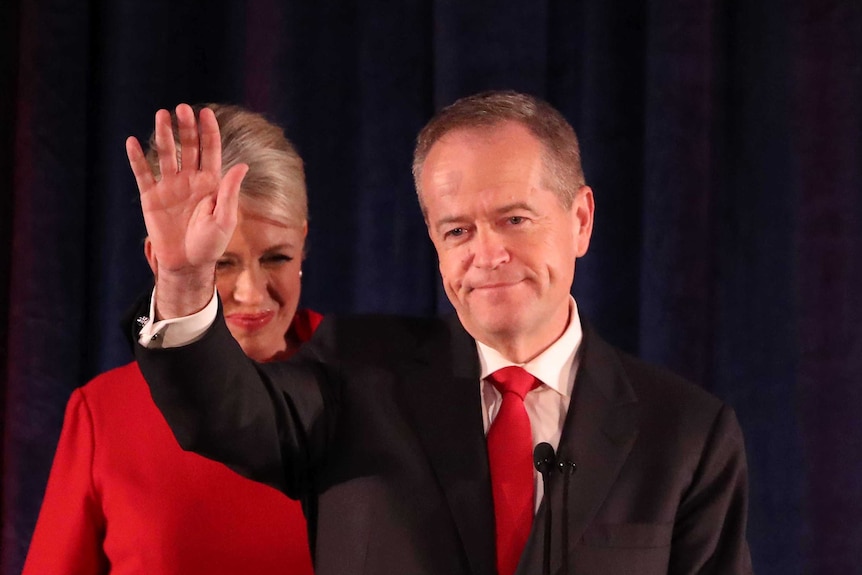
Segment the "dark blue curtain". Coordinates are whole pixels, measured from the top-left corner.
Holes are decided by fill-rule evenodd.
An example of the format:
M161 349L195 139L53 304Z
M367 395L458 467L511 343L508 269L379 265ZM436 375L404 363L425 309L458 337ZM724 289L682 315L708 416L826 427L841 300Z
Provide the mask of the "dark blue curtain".
M759 575L856 573L862 563L862 239L862 4L856 0L604 0L334 2L212 0L207 2L6 0L0 8L0 418L2 426L2 575L19 573L38 510L70 391L99 372L131 359L119 325L121 313L150 282L142 251L143 226L123 143L127 135L148 136L155 109L183 102L223 101L244 104L283 125L306 159L312 219L302 303L323 312L382 311L429 316L449 310L412 187L410 161L415 134L435 110L462 95L488 88L512 88L542 96L563 111L581 136L586 176L596 193L597 222L590 254L579 262L574 292L584 313L613 343L692 378L735 406L746 434L751 486L749 539Z

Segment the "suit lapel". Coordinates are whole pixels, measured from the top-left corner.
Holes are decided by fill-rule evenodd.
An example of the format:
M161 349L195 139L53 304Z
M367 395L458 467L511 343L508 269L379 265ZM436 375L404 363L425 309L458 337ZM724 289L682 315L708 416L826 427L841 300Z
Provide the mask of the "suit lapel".
M477 575L495 575L494 516L484 432L482 424L478 358L474 340L464 331L456 316L452 317L441 325L441 331L418 346L418 354L413 363L408 365L406 377L416 384L407 386L411 392L404 395L403 400L411 413L415 428L444 493L473 573Z
M638 408L637 399L619 363L617 352L584 323L584 334L579 367L573 394L557 451L559 461L574 462L577 466L575 473L568 478L568 500L563 503L563 482L566 478L560 474L553 474L550 490L550 501L553 512L551 566L553 572L558 572L562 564L561 536L564 505L567 517L568 537L566 554L570 552L602 505L630 451L638 432ZM545 514L549 499L546 495L534 522L533 530L518 573L541 573Z

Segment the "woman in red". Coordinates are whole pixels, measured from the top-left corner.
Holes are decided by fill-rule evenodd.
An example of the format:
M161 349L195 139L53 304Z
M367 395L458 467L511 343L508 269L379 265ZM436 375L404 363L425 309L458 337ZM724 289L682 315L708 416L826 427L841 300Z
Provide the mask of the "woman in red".
M24 568L23 575L96 574L274 574L303 575L312 573L305 521L299 503L268 487L243 478L220 464L181 450L152 400L136 362L100 375L72 394L39 517ZM300 292L301 265L307 229L307 201L302 160L281 130L257 114L235 106L211 105L220 126L223 152L223 173L239 162L250 166L241 186L238 226L217 268L217 286L229 329L246 354L259 362L287 357L311 336L321 318L314 311L297 309ZM147 156L156 178L160 174L154 136ZM147 260L157 275L159 267L146 243Z

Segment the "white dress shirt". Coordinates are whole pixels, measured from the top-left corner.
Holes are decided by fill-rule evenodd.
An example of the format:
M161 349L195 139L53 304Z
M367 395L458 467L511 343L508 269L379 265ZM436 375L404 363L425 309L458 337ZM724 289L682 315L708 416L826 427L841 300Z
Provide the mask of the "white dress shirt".
M531 425L533 446L545 441L557 450L573 390L578 363L578 352L583 335L576 303L572 297L570 301L570 313L567 328L558 340L538 356L525 364L515 364L505 358L495 350L477 341L480 365L480 382L483 405L482 414L486 435L500 407L501 395L486 378L495 371L508 366L518 365L542 382L540 386L529 392L525 398L525 405ZM543 493L543 482L540 474L534 468L535 494L535 510L539 507Z
M163 348L180 347L197 341L214 322L217 315L218 307L217 293L214 288L213 296L207 305L197 313L187 316L163 320L155 321L155 288L154 288L149 307L149 316L137 319L143 325L138 338L140 344L146 348Z

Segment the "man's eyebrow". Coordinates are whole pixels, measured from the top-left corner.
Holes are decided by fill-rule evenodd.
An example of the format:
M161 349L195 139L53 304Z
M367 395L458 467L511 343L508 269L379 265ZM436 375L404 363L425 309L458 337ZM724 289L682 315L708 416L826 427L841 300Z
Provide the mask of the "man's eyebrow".
M522 201L518 201L498 207L493 212L497 215L501 215L518 210L523 210L533 214L537 213L532 206L527 203ZM454 215L446 216L441 218L434 223L435 226L441 226L450 224L463 222L469 219L465 216L456 214Z
M441 218L435 222L434 221L434 226L437 227L465 221L467 218L464 216L456 215L452 215Z
M527 211L531 213L536 213L534 209L528 203L521 201L515 202L505 205L495 210L495 213L502 214L517 210L523 210Z

